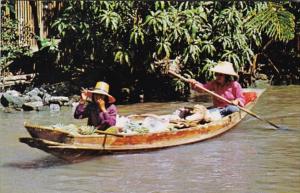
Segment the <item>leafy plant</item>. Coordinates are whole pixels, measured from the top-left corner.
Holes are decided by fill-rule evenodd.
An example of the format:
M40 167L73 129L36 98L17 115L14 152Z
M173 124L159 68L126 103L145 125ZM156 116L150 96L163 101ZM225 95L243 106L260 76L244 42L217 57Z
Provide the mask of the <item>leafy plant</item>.
M37 38L40 42L41 43L41 47L40 50L47 49L50 51L48 52L57 52L59 50L58 47L58 42L53 38L49 38L51 39L38 37Z
M154 2L132 1L80 1L72 0L66 2L60 18L53 23L53 27L57 28L61 41L58 47L61 53L61 62L58 68L65 68L62 72L70 74L67 78L76 76L81 77L91 77L95 79L104 79L123 88L136 87L130 90L143 90L151 96L154 89L163 90L171 95L182 94L187 91L186 86L179 81L175 83L175 87L170 87L174 82L169 79L165 79L164 75L153 69L153 63L158 60L172 59L180 55L182 64L182 72L196 78L209 79L213 77L209 69L220 60L226 60L232 62L237 70L242 70L246 66L251 65L253 58L266 39L274 38L285 41L289 40L292 36L294 24L293 16L279 4L263 2L182 2L174 1L166 2L158 1ZM163 95L165 93L155 92ZM148 84L149 80L152 84Z
M294 38L295 30L295 16L290 12L285 9L282 4L274 3L269 2L268 7L267 7L259 12L252 12L252 16L250 20L248 21L247 25L249 28L249 30L257 30L265 33L270 37L275 39L276 40L286 42L293 39Z

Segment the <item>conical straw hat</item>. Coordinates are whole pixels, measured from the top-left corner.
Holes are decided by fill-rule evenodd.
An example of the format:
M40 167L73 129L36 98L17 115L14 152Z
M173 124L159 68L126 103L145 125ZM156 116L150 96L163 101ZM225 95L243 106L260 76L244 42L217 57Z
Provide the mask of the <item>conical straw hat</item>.
M233 67L233 64L229 62L225 61L219 61L217 65L212 68L211 71L216 72L214 73L219 73L227 75L235 76L238 77L238 75L235 71Z
M109 94L109 84L105 83L107 82L100 81L98 82L97 82L95 87L94 89L89 91L91 93L100 94L108 96L109 103L114 103L116 100L113 96Z

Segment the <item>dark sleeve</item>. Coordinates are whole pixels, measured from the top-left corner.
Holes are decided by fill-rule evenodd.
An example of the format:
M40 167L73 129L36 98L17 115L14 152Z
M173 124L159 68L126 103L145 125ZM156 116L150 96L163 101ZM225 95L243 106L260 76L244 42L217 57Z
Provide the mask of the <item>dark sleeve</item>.
M102 124L108 126L106 127L114 126L116 123L117 109L115 105L113 104L112 104L107 108L107 112L100 112L99 115L100 120L102 120Z
M83 104L79 104L76 108L74 114L74 118L77 119L82 119L87 117L88 115L87 109L87 105Z

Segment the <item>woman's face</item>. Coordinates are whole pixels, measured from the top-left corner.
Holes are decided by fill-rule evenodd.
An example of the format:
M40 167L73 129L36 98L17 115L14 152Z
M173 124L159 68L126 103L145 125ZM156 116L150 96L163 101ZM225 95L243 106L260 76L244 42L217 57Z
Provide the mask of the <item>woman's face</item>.
M217 83L222 84L226 83L225 82L225 75L220 73L215 73L215 75Z
M95 94L94 92L93 96L93 100L96 101L98 101L100 99L105 100L105 97L107 96L100 94Z

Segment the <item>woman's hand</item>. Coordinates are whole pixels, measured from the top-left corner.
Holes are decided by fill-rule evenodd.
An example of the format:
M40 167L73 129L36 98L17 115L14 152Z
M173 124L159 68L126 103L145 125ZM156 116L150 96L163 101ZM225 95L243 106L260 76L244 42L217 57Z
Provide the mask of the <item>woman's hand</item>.
M232 100L232 104L233 104L237 106L238 106L240 102L239 99L234 99L236 100Z
M88 99L90 95L90 94L87 89L82 88L81 93L81 97L79 102L82 104L84 104Z
M102 112L106 112L105 101L103 98L99 98L97 101L97 103L99 107Z
M188 79L188 81L190 84L191 88L195 90L197 87L196 85L201 86L203 85L196 80L194 79Z
M188 82L192 85L194 85L198 83L199 82L194 79L188 79Z

